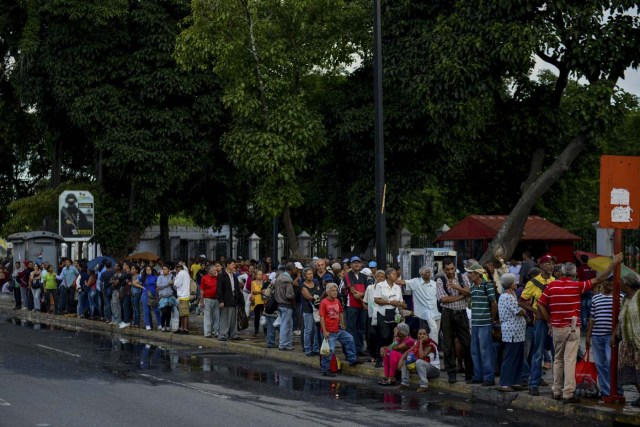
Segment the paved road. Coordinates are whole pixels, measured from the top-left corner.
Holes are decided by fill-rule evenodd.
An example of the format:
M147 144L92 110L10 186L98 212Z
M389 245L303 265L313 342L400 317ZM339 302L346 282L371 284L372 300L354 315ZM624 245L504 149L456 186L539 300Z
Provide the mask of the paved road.
M232 426L257 425L261 426L352 425L424 425L435 426L546 425L558 425L558 419L538 417L534 420L527 414L500 407L470 403L461 397L436 394L426 396L415 393L385 392L371 385L371 380L352 378L329 381L305 368L264 360L254 360L241 355L216 352L209 349L157 345L143 342L130 342L119 337L59 330L10 319L0 319L0 426L14 427L27 426ZM562 427L573 425L565 420Z

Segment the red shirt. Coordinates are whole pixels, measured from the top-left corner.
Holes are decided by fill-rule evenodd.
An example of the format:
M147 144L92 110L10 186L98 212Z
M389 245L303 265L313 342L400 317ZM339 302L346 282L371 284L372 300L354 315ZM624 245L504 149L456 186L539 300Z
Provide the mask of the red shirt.
M547 306L550 313L550 322L552 327L566 327L571 326L571 320L573 317L577 318L577 327L580 327L581 295L591 289L592 285L590 280L584 281L575 281L565 277L548 284L537 303Z
M358 300L354 298L351 292L351 288L353 288L358 292L363 294L366 290L366 276L360 272L356 275L352 270L345 275L345 283L348 290L348 300L347 307L359 308L364 309L363 300Z
M340 314L343 310L342 305L337 297L332 301L326 298L321 301L319 311L319 315L324 318L324 322L326 331L336 333L334 332L339 332L339 328Z
M203 293L203 298L210 299L215 299L217 296L217 277L212 276L209 274L207 274L202 277L200 287Z

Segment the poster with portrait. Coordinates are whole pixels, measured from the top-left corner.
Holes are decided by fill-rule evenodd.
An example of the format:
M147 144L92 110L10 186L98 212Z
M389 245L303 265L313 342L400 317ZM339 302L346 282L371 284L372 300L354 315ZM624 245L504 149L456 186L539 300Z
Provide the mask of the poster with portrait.
M59 233L66 241L73 242L90 240L94 234L94 197L88 191L72 190L62 191L59 197Z

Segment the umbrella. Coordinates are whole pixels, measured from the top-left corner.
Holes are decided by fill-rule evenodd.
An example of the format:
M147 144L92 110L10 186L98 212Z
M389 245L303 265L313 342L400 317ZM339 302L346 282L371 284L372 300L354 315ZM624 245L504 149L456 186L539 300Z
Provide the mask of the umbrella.
M587 265L597 271L601 272L607 269L611 263L611 258L608 256L599 255L594 253L582 251L576 251L575 255L579 260L582 255L586 255L588 258ZM628 266L623 263L621 267L620 277L623 277L629 274L634 274L638 277L637 272Z
M130 260L138 260L153 261L157 261L161 258L160 257L153 253L149 252L138 252L140 253L135 253L130 255L125 259Z
M112 257L106 256L99 256L90 261L87 265L88 270L92 270L94 269L99 265L106 261L110 261L113 267L114 264L115 266L116 261Z

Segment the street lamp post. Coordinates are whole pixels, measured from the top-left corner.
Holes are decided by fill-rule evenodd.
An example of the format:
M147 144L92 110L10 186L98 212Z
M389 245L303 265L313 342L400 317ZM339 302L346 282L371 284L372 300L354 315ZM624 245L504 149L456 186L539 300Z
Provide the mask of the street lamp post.
M381 0L374 0L374 96L375 116L374 120L375 134L375 180L376 202L376 259L379 266L383 268L386 263L387 248L386 233L385 206L385 191L384 154L383 117L382 61L381 34Z

